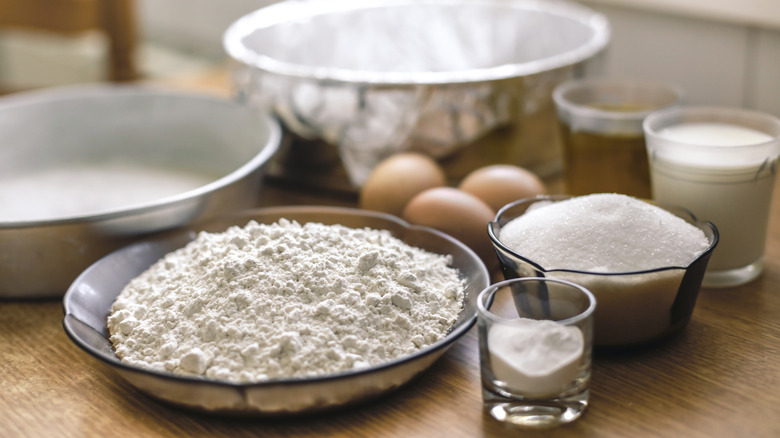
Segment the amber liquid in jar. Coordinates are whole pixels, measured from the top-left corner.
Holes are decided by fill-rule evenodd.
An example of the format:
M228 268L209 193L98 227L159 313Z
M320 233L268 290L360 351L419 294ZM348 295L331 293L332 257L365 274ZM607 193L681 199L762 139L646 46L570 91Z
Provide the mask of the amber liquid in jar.
M604 133L584 131L572 131L567 124L560 124L563 146L566 186L567 193L574 195L584 195L594 193L620 193L647 199L651 197L649 166L644 137L641 127L636 133ZM653 109L645 105L633 104L628 105L602 104L590 104L591 107L602 110L616 112L635 112Z

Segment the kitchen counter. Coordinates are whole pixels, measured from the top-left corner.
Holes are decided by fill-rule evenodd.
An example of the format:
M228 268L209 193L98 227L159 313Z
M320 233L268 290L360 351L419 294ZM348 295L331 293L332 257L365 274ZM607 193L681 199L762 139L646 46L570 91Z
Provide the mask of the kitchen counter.
M0 302L0 437L84 437L99 436L146 437L282 436L413 437L545 436L560 437L780 437L780 262L780 187L775 187L764 274L751 284L729 289L702 289L690 323L681 333L654 346L609 354L597 351L594 357L590 405L584 416L573 424L541 432L513 432L492 419L482 408L476 327L452 346L430 369L397 391L358 407L317 415L291 418L231 419L197 414L164 405L142 394L103 363L84 352L69 340L61 325L63 314L61 300ZM269 180L261 200L261 206L301 204L356 206L355 195L312 191ZM218 73L196 87L224 95L225 74ZM556 182L550 182L551 191L556 192Z
M73 345L60 326L63 315L60 300L27 302L0 302L0 436L11 437L64 436L192 437L207 436L257 436L452 437L505 436L510 432L482 410L476 327L469 332L426 372L395 392L361 406L313 416L264 419L228 419L195 414L164 405L145 396L103 364ZM677 436L694 437L780 437L780 418L776 412L780 401L780 213L780 199L774 199L765 273L755 282L735 289L702 289L690 324L683 332L655 346L618 353L595 352L591 390L591 404L583 417L573 424L543 432L546 437L612 437ZM310 192L269 183L262 200L262 205L303 204L355 205L354 196ZM774 198L780 198L778 187Z

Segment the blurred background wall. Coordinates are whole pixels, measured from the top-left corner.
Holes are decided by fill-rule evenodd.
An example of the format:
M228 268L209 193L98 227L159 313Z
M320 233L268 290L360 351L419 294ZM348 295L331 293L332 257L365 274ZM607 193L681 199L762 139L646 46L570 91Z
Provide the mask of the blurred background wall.
M780 116L780 0L580 0L584 4L606 14L613 28L611 45L599 61L600 75L647 78L677 83L686 90L689 103L742 106L766 111ZM226 26L242 15L276 0L134 0L139 45L135 56L143 78L195 77L225 68L227 61L222 48L221 38ZM45 35L34 35L28 32L3 30L0 34L0 81L11 82L26 88L102 80L103 74L102 56L107 48L103 35L88 34L65 38Z

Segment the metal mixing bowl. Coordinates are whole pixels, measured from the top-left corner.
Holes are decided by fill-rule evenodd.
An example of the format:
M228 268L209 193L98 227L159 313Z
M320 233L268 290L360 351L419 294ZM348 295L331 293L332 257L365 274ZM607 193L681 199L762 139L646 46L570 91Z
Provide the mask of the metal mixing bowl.
M447 350L449 346L472 327L476 320L476 300L480 291L490 284L489 273L479 257L464 245L451 237L430 228L411 225L395 217L380 213L345 208L304 206L267 208L246 211L199 226L175 232L137 243L112 253L94 264L76 279L64 297L64 329L76 345L108 365L129 382L148 395L161 401L189 409L223 415L260 416L300 414L342 407L382 395L403 385L426 369ZM195 237L197 231L221 232L233 225L243 226L251 219L264 223L272 223L284 217L302 223L317 222L359 228L367 227L387 230L406 243L435 253L452 255L452 267L457 268L466 282L463 307L457 319L445 337L413 354L379 365L359 370L306 378L273 379L263 382L242 384L183 376L151 370L125 364L115 355L106 324L112 304L126 284L166 254L183 246Z
M15 203L23 209L45 209L52 200L42 203L44 190L51 192L52 186L35 186L38 176L86 166L96 169L117 165L149 166L162 172L186 172L203 178L204 185L185 191L139 202L124 198L125 193L98 192L102 181L96 181L79 192L55 200L68 206L96 193L101 193L110 206L60 214L55 210L28 216L9 216L11 205L0 205L0 298L20 298L61 297L78 274L99 258L145 235L254 206L258 203L264 166L278 149L281 135L278 124L266 114L225 99L195 94L134 86L92 85L59 88L0 98L0 185L0 203L11 204L1 195L24 193ZM128 184L144 184L143 178L135 178Z
M607 18L573 2L549 0L308 0L276 3L246 15L231 25L224 35L225 50L238 64L233 77L237 99L274 112L291 132L302 139L321 140L337 148L351 183L360 187L377 161L402 150L417 150L445 161L450 177L457 179L478 165L499 162L522 164L542 172L560 165L560 152L556 140L556 122L551 96L554 86L580 72L585 62L606 46L610 35Z

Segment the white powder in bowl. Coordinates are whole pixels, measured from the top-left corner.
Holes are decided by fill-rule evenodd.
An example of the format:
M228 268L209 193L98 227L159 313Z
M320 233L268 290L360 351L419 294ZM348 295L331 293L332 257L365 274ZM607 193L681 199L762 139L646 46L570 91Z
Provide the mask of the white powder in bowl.
M700 229L663 209L629 196L617 194L594 194L541 205L510 221L500 231L499 239L509 248L527 257L546 269L568 269L592 272L610 273L639 271L672 266L685 267L709 247L709 241Z
M66 165L56 168L0 176L0 221L17 221L38 220L103 213L118 208L138 205L189 191L205 185L217 179L211 175L140 164L110 162L106 163Z
M617 194L595 194L554 202L542 202L535 204L524 214L506 224L498 237L505 245L547 269L565 269L595 273L556 272L555 277L577 283L589 289L594 295L598 303L594 318L594 341L597 346L621 346L652 340L665 332L671 326L671 309L676 298L686 269L665 270L649 273L640 271L673 266L684 268L709 247L709 241L701 230L667 211L635 198ZM625 273L622 275L602 275L602 273Z
M452 257L431 253L406 244L385 230L355 229L338 225L304 224L282 219L273 224L248 223L245 227L232 227L222 233L202 233L188 245L165 256L126 286L114 303L107 324L117 354L125 363L162 371L236 382L263 381L267 379L314 376L374 366L412 353L443 338L461 311L464 289L458 270L450 266Z

